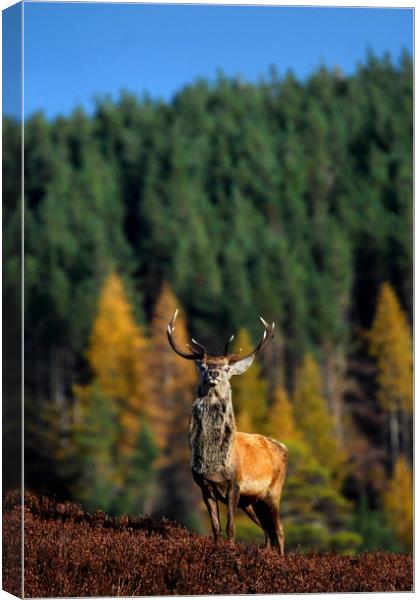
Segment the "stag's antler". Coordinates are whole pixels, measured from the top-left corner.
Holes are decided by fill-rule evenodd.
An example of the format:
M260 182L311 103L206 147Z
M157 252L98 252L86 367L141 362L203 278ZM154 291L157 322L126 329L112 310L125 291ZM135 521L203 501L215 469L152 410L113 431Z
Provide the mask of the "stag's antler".
M268 343L272 339L275 326L274 321L270 326L260 315L260 319L263 324L264 328L264 332L261 339L259 343L253 351L248 354L244 356L235 355L231 355L228 357L230 363L234 363L252 356L256 356Z
M175 329L174 324L178 314L178 307L175 311L173 316L168 325L167 330L167 334L168 340L171 346L176 353L182 357L189 360L197 360L201 359L206 355L206 351L205 347L197 342L196 340L192 339L193 344L200 350L195 349L188 344L187 343L187 347L191 350L192 354L188 354L179 349L176 344L173 337L173 333Z
M228 356L228 351L229 347L233 340L235 336L234 337L234 333L225 344L224 351L224 356Z

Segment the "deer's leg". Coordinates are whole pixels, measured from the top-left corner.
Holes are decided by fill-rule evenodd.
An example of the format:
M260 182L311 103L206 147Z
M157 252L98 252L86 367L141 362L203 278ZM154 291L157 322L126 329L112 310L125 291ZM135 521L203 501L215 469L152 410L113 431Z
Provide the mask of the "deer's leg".
M280 547L280 551L281 555L284 555L284 534L283 525L281 520L278 516L277 522L278 520L278 529L277 534Z
M282 521L280 519L279 515L279 511L277 510L275 515L273 515L273 520L275 529L276 537L276 544L280 551L280 555L284 555L284 533Z
M254 505L254 509L257 516L261 523L265 536L265 547L269 549L275 546L275 533L272 520L270 516L269 508L264 501L258 500Z
M271 548L271 542L269 536L258 518L252 505L246 507L242 507L242 509L252 521L262 529L264 533L265 539L265 548Z
M220 523L218 502L211 484L206 481L202 476L198 474L192 468L192 474L194 480L200 488L202 493L202 497L209 514L214 538L216 541L221 535L221 527Z
M279 548L281 555L284 555L284 534L283 525L282 521L280 517L280 504L284 479L284 474L279 483L277 489L272 499L272 506L273 512L272 512L275 529L276 533L276 537Z
M271 526L270 528L271 534L271 538L272 546L278 549L281 555L284 555L284 537L283 526L280 517L279 507L276 501L272 500L266 503L267 510L267 514L271 522Z
M228 517L227 522L227 527L226 529L228 538L232 541L234 540L235 530L234 519L239 500L239 486L234 482L230 482L228 487L227 494Z
M221 535L221 528L219 516L219 511L217 499L205 488L203 488L202 493L203 499L209 513L210 518L211 522L212 530L215 541L219 539Z

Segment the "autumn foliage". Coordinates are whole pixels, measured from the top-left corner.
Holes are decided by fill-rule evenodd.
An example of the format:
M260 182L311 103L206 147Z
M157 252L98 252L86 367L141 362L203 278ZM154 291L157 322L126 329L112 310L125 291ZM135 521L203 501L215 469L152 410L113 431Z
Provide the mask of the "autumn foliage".
M293 407L286 390L281 386L279 386L275 389L273 403L270 409L270 415L266 426L267 434L285 442L287 440L298 440L303 441L302 433L297 428L293 412Z
M384 283L380 289L376 313L369 335L370 347L370 353L376 359L377 369L378 398L385 410L389 411L398 409L409 413L412 412L413 384L413 374L412 341L410 328L407 318L402 309L396 293L388 283Z
M385 509L389 519L395 530L398 539L404 548L408 551L412 551L413 545L413 483L412 470L403 456L399 456L395 464L392 477L388 485L384 500Z
M145 350L147 343L142 330L136 323L122 281L115 273L111 273L104 282L98 306L98 312L94 324L87 356L96 381L105 395L113 399L119 406L118 415L121 429L119 439L119 444L123 452L133 451L139 431L141 414L145 403ZM88 408L90 387L84 388L78 386L75 390L79 399L83 418Z
M186 595L199 594L301 593L404 591L413 590L413 569L411 556L382 552L366 553L356 557L342 556L332 553L303 555L293 553L281 558L276 552L253 545L240 544L232 545L226 540L216 543L208 537L201 537L167 520L128 517L112 518L100 511L91 514L70 503L55 503L47 498L25 494L25 597ZM19 554L13 544L20 519L21 508L17 496L11 495L5 499L3 525L5 534L3 588L13 593L19 593L15 576Z
M302 364L297 373L297 381L294 392L294 414L305 441L313 454L323 466L330 470L334 480L343 482L346 457L344 450L340 446L334 433L334 420L328 409L327 403L322 391L322 381L319 367L312 355L306 354Z

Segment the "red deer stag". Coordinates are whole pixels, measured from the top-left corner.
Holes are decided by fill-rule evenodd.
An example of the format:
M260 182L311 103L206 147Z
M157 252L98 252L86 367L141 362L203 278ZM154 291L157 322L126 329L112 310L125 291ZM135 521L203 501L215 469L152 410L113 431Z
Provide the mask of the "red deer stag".
M168 340L174 351L184 359L195 361L199 371L200 379L196 398L193 404L189 432L192 472L195 481L201 489L204 502L208 510L215 540L221 536L218 501L225 503L228 509L227 532L228 538L233 541L235 532L234 513L239 506L265 533L266 547L276 548L284 555L284 536L279 514L280 499L286 472L288 451L285 445L263 435L242 433L236 430L230 382L231 376L243 374L251 365L255 357L266 345L273 335L274 323L270 326L264 319L260 318L264 326L264 333L259 343L251 353L243 357L227 353L234 336L225 344L224 356L210 356L203 345L192 339L192 346L187 344L188 352L181 350L174 341L174 323L178 313L177 309L168 325L167 332Z

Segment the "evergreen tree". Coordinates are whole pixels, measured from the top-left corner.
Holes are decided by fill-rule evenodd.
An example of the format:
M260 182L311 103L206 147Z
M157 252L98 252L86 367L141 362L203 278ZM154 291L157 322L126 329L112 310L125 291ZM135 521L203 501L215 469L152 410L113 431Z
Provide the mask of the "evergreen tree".
M38 112L33 115L25 124L25 194L29 201L28 208L36 208L43 200L46 194L50 184L54 180L56 170L60 162L61 152L57 152L57 146L55 146L52 138L50 125L42 113Z
M126 471L127 475L117 500L118 510L127 513L141 514L150 513L153 509L153 505L156 495L156 484L155 461L158 456L158 451L154 442L153 434L147 422L144 418L141 423L139 434L133 453L127 459Z
M118 494L124 485L124 476L120 469L121 465L119 460L118 443L120 435L118 424L118 410L116 400L102 391L100 384L96 381L92 384L83 388L76 388L77 400L75 421L72 427L71 446L64 453L67 464L67 470L76 471L76 481L73 487L73 496L84 504L89 509L99 508L106 511L114 511Z
M117 267L126 275L132 270L130 251L123 235L123 214L116 182L112 167L106 165L90 137L88 123L79 117L74 121L83 123L80 134L72 133L69 123L54 147L54 166L37 203L33 200L31 178L36 175L28 173L25 233L25 303L26 341L28 349L37 348L28 370L32 391L38 398L53 397L59 407L64 408L75 378L75 363L86 346L96 307L98 289L109 271Z

